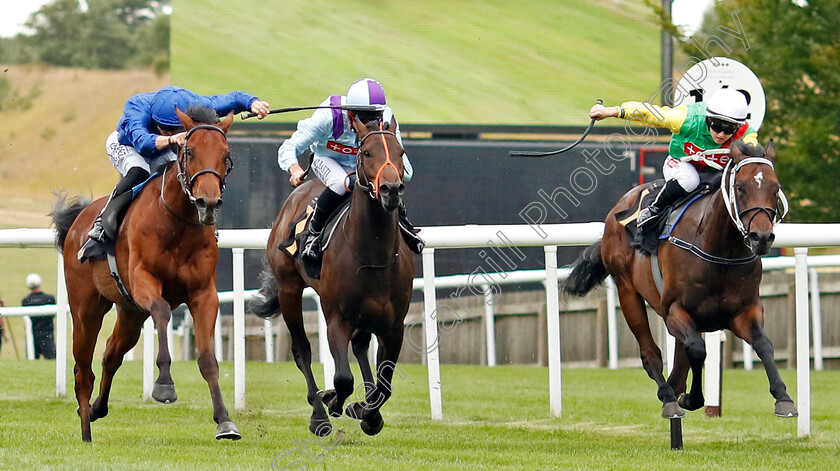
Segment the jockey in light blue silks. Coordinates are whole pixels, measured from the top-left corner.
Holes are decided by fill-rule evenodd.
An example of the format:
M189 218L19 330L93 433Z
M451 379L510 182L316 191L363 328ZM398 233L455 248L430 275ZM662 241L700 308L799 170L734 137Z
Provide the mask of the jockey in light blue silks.
M374 111L350 111L343 109L318 109L309 117L298 122L297 129L278 149L278 163L283 170L290 173L290 183L296 187L303 183L304 170L298 163L297 156L303 154L307 148L314 154L312 169L317 176L327 188L318 197L314 212L307 227L308 235L303 245L302 256L317 259L320 255L320 235L328 218L341 202L350 185L346 186L348 175L355 171L356 159L359 148L358 136L352 125L355 118L366 124L372 121L391 122L394 112L386 103L384 88L374 79L366 78L354 82L349 88L346 96L334 95L323 101L320 106L358 105L368 107L373 107ZM405 209L400 207L400 222L403 227L402 231L410 248L418 254L422 251L423 243L405 216ZM409 181L413 175L413 170L407 155L403 153L404 181ZM398 123L395 129L390 129L402 145Z

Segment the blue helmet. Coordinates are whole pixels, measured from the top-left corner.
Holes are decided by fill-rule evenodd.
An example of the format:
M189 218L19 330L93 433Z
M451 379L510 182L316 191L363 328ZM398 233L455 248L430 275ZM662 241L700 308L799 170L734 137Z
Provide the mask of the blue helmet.
M175 111L176 107L184 112L191 105L200 104L200 97L191 91L173 86L168 86L161 89L154 94L152 101L151 111L152 119L161 125L179 127L182 125Z

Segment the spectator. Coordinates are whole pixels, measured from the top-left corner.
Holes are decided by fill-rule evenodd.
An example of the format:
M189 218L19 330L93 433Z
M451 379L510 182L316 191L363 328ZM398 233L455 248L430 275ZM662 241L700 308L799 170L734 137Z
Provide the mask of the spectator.
M34 343L35 359L42 357L46 359L55 359L56 355L56 351L53 328L53 316L48 315L44 316L31 316L32 330ZM41 291L41 277L33 273L26 276L26 286L31 291L29 295L22 300L22 306L32 306L56 304L54 296L45 293Z

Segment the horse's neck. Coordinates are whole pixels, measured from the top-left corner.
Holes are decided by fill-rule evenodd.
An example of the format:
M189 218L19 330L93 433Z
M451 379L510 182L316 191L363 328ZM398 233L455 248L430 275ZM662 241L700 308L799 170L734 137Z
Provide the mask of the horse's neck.
M748 256L752 253L744 242L744 238L730 217L725 205L722 193L718 190L712 194L704 212L698 228L698 232L705 242L703 245L707 252L719 256L730 258L739 258Z
M353 192L347 219L347 230L349 242L360 248L360 252L371 257L370 264L392 258L398 249L399 237L398 215L397 211L387 212L383 209L379 201L370 197L367 192L357 190Z

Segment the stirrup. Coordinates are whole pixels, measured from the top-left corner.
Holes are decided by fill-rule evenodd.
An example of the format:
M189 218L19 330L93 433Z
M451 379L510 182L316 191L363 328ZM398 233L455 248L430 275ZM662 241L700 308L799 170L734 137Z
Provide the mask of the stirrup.
M650 206L641 210L637 219L637 227L642 227L646 225L651 221L655 219L661 212L661 210L655 206Z
M88 233L89 238L93 240L104 244L107 240L102 222L101 214L95 220L92 228Z
M319 241L320 237L320 232L318 233L310 233L307 237L304 243L304 247L301 253L301 257L304 257L312 259L316 259L320 256L321 250Z

